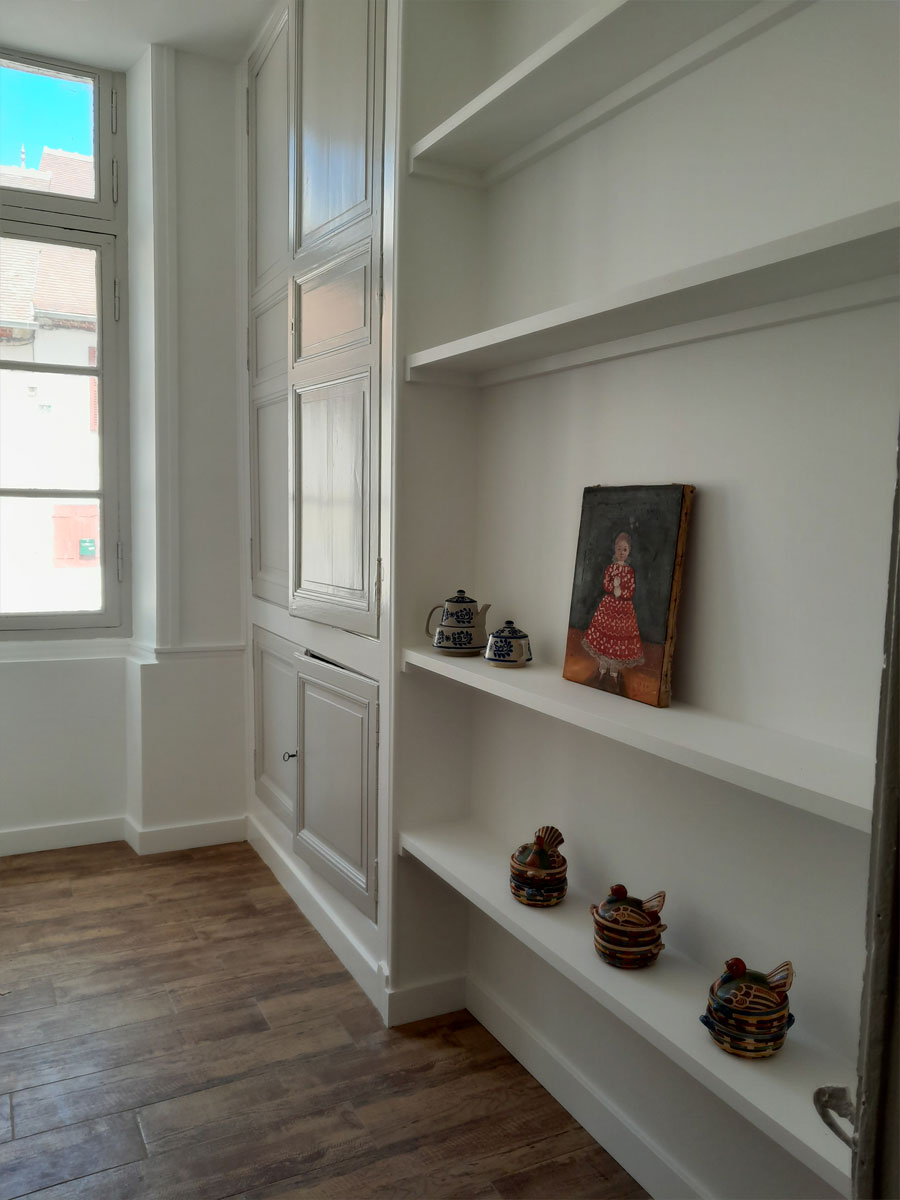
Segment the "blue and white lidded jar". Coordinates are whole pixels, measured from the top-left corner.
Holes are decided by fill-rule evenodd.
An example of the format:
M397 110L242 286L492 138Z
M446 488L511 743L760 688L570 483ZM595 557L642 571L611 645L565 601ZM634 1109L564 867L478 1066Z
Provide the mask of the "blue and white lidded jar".
M526 665L532 661L530 642L528 635L516 626L512 620L506 620L503 627L490 634L484 656L486 661L496 666L519 667Z

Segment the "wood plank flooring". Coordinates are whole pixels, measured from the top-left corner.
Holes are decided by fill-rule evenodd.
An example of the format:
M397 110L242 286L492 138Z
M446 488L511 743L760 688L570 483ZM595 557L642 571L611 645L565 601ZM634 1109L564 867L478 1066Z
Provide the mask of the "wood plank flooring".
M256 1200L455 1197L518 1200L636 1200L647 1195L477 1022L464 1011L386 1031L365 996L247 843L139 858L124 842L0 859L0 1200L29 1196L50 1200Z

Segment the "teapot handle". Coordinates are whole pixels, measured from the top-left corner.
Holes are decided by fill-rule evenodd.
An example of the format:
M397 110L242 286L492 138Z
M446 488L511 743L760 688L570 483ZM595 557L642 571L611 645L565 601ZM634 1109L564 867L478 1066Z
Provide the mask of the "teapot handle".
M435 612L444 608L442 603L434 606L429 613L426 619L425 630L426 636L431 637L433 636L430 626L431 619Z

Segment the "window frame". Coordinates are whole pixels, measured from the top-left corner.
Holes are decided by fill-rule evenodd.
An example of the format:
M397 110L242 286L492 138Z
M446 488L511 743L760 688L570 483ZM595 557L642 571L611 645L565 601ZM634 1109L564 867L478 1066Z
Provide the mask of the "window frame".
M0 188L0 235L90 248L98 251L97 368L0 360L0 371L96 375L98 382L100 434L100 487L95 490L36 488L2 488L0 495L58 496L61 501L99 498L103 608L95 611L0 613L0 637L11 639L70 636L108 636L125 634L130 623L130 594L124 571L126 536L130 520L127 483L128 466L126 260L127 212L124 185L124 76L43 56L9 51L0 46L0 57L11 64L36 65L51 71L76 74L95 79L94 137L96 161L96 197L90 200L16 188ZM113 175L118 174L118 195L113 197Z
M123 78L113 72L48 58L40 55L9 51L0 47L0 60L59 74L71 73L94 81L94 146L96 196L91 199L41 192L24 188L6 187L0 188L3 212L18 219L33 220L38 213L52 213L107 222L115 221L119 187L117 179L119 130L125 113L119 114L119 94L124 92Z

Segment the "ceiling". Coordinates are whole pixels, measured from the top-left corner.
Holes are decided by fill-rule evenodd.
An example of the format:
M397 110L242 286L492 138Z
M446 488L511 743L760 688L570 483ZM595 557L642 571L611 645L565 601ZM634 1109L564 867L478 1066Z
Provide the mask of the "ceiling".
M7 49L40 53L82 64L121 70L133 65L150 43L166 44L182 50L238 62L274 4L274 0L0 0L0 45Z

